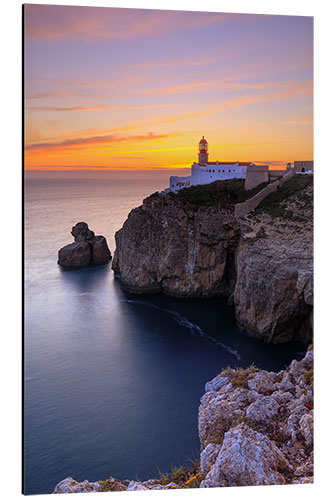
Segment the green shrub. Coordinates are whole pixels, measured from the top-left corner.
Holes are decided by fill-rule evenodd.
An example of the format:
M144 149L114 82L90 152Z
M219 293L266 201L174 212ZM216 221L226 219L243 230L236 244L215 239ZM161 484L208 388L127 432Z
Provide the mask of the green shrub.
M287 209L283 206L283 202L298 192L298 196L299 200L309 204L313 202L312 201L308 194L302 192L306 187L313 184L313 176L307 175L296 175L287 181L276 191L268 195L258 206L255 211L255 213L266 212L273 218L279 218L289 220L300 220L300 218L294 216L292 211Z
M263 183L251 190L246 191L244 187L245 183L245 179L229 179L231 180L220 181L220 180L204 185L191 186L187 188L182 189L176 193L171 192L167 195L172 198L181 202L190 204L194 207L199 207L212 206L217 204L228 205L234 205L250 198L266 186L268 183Z
M167 473L163 473L159 471L159 478L155 480L155 483L166 485L172 482L176 484L182 488L188 488L199 487L200 483L202 479L199 474L200 460L200 455L197 458L189 460L189 465L185 466L181 465L177 467L172 467L171 472Z
M222 371L220 375L223 377L228 377L231 383L236 387L247 387L248 379L249 381L258 370L259 372L259 368L252 364L248 367L246 369L242 368L238 368L232 369L228 367Z

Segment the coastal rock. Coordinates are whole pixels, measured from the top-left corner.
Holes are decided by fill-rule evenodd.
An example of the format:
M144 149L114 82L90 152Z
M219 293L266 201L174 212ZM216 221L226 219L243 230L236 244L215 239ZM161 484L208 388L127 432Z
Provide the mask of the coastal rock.
M200 462L187 470L182 467L158 478L145 481L118 481L111 477L98 483L78 482L71 478L67 478L56 486L54 493L70 493L74 492L160 490L198 487L202 488L259 485L304 484L313 483L313 354L311 345L304 358L299 361L294 360L288 368L276 374L262 370L257 371L253 366L243 369L235 369L227 368L210 382L206 384L206 392L201 399L198 419L201 447ZM280 382L286 380L285 386Z
M90 246L87 242L83 241L79 241L68 245L60 249L58 255L58 262L61 266L66 267L81 267L86 266L90 263L91 259L91 253Z
M108 247L107 242L104 236L95 236L94 232L89 229L88 225L84 222L78 222L72 229L71 233L75 239L74 243L67 245L59 250L58 255L58 264L66 268L74 268L92 265L105 264L111 260L111 253Z
M84 241L92 241L95 235L93 231L89 230L88 224L84 222L78 222L73 228L72 226L71 234L73 235L75 242Z
M148 488L144 486L141 482L135 481L131 481L128 486L127 489L127 491L135 491L144 490L148 490Z
M303 324L310 321L310 315L312 311L312 294L310 293L313 270L311 253L294 252L281 246L281 238L251 242L241 242L237 253L237 281L234 292L234 300L235 312L238 324L259 338L276 343L294 340L307 342L311 340L311 329L308 327L308 333L301 328Z
M210 443L205 448L201 453L200 456L200 471L202 475L207 475L207 474L210 470L212 466L215 462L221 448L221 445Z
M126 289L137 293L162 291L169 295L184 297L208 297L216 295L226 294L230 291L233 278L231 268L225 273L226 266L230 264L238 240L237 225L231 223L233 216L231 209L221 208L217 210L203 209L195 209L176 201L168 195L156 194L144 200L143 205L131 211L121 230L116 233L116 249L112 265L114 272L120 275L122 286Z
M206 392L201 399L199 410L199 436L201 444L201 471L204 477L199 487L209 487L268 484L295 484L305 482L312 482L313 470L313 385L312 377L313 367L313 352L310 346L305 357L299 361L294 360L287 369L276 374L263 370L255 371L250 367L246 369L226 369L206 385Z
M247 408L246 413L246 418L247 418L255 422L264 422L268 419L271 419L277 416L280 406L273 397L266 396L260 397Z
M111 260L111 253L108 247L106 239L104 236L96 236L92 239L91 246L92 262L95 264L103 264Z
M233 486L266 485L285 484L286 482L284 477L280 471L290 469L288 462L283 454L277 447L275 443L262 434L251 429L245 423L241 423L227 432L224 437L223 443L214 464L200 487Z
M312 205L313 186L310 184L300 191L296 191L283 204L295 217L286 219L272 216L264 212L258 215L250 214L245 218L234 219L234 202L220 196L210 204L190 204L182 192L176 195L157 193L145 199L141 206L131 211L123 226L115 235L116 247L112 268L126 290L136 293L162 292L179 297L202 297L225 296L234 304L236 320L239 326L250 334L272 343L299 341L307 344L312 340L313 322L313 265L312 248L313 244ZM205 196L205 187L201 186L201 195Z
M84 481L80 483L76 481L70 477L68 477L62 481L58 483L54 489L53 494L76 493L90 493L99 492L103 491L103 487L97 482L90 483L88 480L84 480Z

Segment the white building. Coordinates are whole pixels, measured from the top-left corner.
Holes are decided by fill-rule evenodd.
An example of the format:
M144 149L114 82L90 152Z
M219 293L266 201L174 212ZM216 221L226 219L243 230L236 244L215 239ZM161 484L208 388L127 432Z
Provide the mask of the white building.
M208 144L205 138L203 136L199 143L198 162L193 163L191 170L191 175L186 177L172 176L170 178L170 190L176 192L182 188L187 187L204 184L208 184L217 180L226 180L234 178L246 178L247 167L253 165L252 163L236 162L208 162Z

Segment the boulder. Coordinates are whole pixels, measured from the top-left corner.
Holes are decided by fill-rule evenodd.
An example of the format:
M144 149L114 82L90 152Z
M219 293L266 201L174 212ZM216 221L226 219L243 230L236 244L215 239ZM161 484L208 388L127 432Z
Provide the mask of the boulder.
M102 264L111 260L111 253L108 247L106 239L104 236L95 236L92 241L91 244L92 256L92 260L94 264Z
M268 485L285 484L285 479L281 471L290 469L288 462L283 454L271 440L266 436L249 428L246 424L242 423L235 427L230 429L225 435L222 446L214 464L201 485L203 487L231 486Z
M67 245L59 250L58 257L58 262L61 266L66 267L81 267L89 265L91 258L91 252L90 247L88 243L84 241L76 242L71 244Z
M82 493L101 492L104 487L97 482L90 483L87 479L80 483L68 476L67 478L58 483L54 489L53 494L76 493Z
M90 230L87 223L83 222L80 222L72 227L71 233L74 238L74 243L67 245L59 250L58 255L58 264L66 268L74 268L92 265L104 264L108 262L112 259L110 251L105 237L100 235L96 237L94 232Z
M84 222L80 222L73 226L72 229L71 233L73 236L75 241L84 241L91 240L93 239L95 235L93 231L89 230L88 224Z

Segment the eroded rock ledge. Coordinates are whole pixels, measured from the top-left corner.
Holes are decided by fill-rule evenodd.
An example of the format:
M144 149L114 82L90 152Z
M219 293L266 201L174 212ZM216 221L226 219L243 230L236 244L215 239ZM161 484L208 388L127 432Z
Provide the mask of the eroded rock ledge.
M302 361L294 360L287 369L277 373L258 370L254 367L236 370L229 368L225 370L206 385L199 409L199 434L201 445L200 460L187 469L181 468L147 481L119 481L111 477L107 480L90 483L86 480L80 483L71 478L67 478L56 486L53 493L72 493L76 492L169 489L200 487L200 488L261 485L313 483L313 353L311 345Z
M116 249L112 265L115 274L120 276L121 284L125 289L135 293L160 292L179 297L200 297L227 296L234 303L236 319L239 325L251 334L269 342L278 343L295 340L307 343L312 339L313 273L312 247L313 243L312 210L313 185L310 178L296 176L284 184L280 191L267 198L261 208L241 219L234 219L235 196L226 189L210 187L211 203L205 198L207 186L201 186L192 200L193 193L184 189L177 195L155 194L144 200L142 206L131 211L122 228L116 234Z

